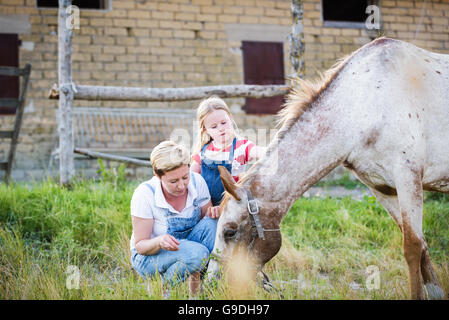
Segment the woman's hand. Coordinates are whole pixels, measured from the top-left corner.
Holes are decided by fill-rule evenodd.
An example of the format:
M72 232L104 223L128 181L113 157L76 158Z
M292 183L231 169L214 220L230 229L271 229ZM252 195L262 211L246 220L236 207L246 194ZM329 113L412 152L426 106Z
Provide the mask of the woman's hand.
M210 206L207 210L206 216L207 216L213 219L218 219L220 216L220 207L218 206Z
M159 247L162 249L170 251L176 251L179 249L179 245L180 243L176 238L169 234L165 234L160 236L159 237Z

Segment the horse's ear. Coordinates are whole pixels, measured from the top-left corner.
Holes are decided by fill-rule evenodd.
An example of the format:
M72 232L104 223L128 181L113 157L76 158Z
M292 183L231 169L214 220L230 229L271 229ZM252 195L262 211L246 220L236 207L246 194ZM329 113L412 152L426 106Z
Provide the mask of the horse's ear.
M237 194L237 189L238 189L232 176L227 169L223 166L218 166L218 169L220 173L220 177L223 184L225 190L230 194L237 200L240 201L241 199Z

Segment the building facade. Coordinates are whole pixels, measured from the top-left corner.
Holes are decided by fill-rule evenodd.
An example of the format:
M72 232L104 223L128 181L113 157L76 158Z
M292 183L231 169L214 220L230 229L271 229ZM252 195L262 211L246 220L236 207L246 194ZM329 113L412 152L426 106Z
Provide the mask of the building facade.
M292 21L291 0L119 0L72 1L79 6L79 29L74 29L73 48L73 79L76 84L149 87L159 88L203 86L250 83L283 83L292 73L289 57L289 37ZM407 41L428 50L441 53L449 53L449 0L412 0L346 1L303 0L305 53L305 78L310 79L328 68L338 59L381 35ZM0 45L1 49L0 64L14 64L16 54L17 65L23 67L27 62L33 65L12 178L16 180L38 179L48 174L50 154L57 146L57 101L48 99L49 89L58 82L57 61L57 1L19 0L0 0ZM262 107L262 103L240 99L226 99L241 130L274 127L274 114L279 108L279 101ZM139 102L75 101L75 107L162 108L195 109L200 101L143 103ZM0 115L0 124L3 131L13 126L13 116ZM0 159L5 158L9 145L8 140L0 141ZM367 29L368 23L379 23L379 29ZM366 12L368 6L374 10Z

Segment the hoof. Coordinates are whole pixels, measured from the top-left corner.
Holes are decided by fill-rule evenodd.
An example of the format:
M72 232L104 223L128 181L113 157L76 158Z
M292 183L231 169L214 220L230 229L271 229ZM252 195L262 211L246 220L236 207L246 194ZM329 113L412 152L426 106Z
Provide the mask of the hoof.
M441 300L445 298L445 296L443 290L438 286L432 283L429 283L425 285L425 286L427 293L427 298L430 300Z

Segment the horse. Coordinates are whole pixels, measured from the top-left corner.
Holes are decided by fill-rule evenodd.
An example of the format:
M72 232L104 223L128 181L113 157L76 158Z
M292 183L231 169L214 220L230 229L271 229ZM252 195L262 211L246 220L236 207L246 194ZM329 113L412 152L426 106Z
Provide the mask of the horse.
M382 37L371 41L339 61L315 82L297 79L298 85L291 88L284 106L279 113L279 129L262 157L256 162L239 182L235 183L228 171L220 167L221 178L225 188L214 248L212 253L225 259L238 247L245 246L260 268L278 253L282 242L279 226L292 205L303 193L338 166L342 165L369 188L378 201L393 218L403 235L403 252L409 271L410 298L415 299L445 298L432 264L422 228L423 212L423 190L449 193L449 149L447 145L449 138L449 55L433 53L403 41ZM211 259L208 269L210 279L217 275L219 265L217 260Z

